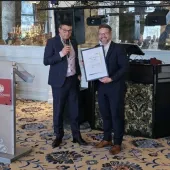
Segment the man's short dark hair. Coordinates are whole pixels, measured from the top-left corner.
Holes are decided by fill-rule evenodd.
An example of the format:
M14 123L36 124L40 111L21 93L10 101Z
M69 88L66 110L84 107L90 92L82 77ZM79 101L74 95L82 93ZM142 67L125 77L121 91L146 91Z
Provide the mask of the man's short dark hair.
M60 22L60 27L63 25L72 26L72 23L68 20L64 20Z
M105 28L109 29L109 31L112 31L112 28L107 24L102 24L98 27L100 28L98 29Z

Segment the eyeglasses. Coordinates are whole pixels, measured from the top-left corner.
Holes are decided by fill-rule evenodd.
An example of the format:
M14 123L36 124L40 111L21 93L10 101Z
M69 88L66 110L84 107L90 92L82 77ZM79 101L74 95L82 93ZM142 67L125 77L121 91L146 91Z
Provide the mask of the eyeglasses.
M68 33L66 32L71 33L72 33L72 29L68 30L60 28L62 30L63 30L64 33Z
M105 32L107 33L100 33L97 35L101 36L104 35L104 36L109 34L109 32Z

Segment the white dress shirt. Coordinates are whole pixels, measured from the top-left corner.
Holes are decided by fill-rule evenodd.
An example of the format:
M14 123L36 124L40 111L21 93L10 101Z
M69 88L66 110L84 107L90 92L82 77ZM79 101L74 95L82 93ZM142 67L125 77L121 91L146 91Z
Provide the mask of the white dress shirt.
M103 45L102 42L99 41L99 44L104 46L105 58L107 55L107 53L109 49L111 43L111 39L107 44Z
M68 64L67 73L66 77L72 76L76 74L75 58L75 52L73 47L70 41L69 42L70 47L71 45L71 50L69 54L69 57L67 57ZM64 57L63 53L62 52L62 51L59 52L60 56L60 57ZM61 40L61 42L62 42L64 46L65 44L60 36Z

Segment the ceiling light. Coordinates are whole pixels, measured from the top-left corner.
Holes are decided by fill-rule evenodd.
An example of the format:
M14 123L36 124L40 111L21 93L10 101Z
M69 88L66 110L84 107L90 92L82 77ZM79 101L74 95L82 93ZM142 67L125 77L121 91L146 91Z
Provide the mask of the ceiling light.
M39 1L27 1L30 3L35 4L39 4L41 2Z

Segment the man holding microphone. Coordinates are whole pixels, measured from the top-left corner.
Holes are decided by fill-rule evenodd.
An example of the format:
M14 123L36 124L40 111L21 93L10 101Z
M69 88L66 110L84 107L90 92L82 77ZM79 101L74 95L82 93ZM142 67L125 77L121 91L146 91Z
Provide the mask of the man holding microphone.
M62 143L62 139L64 135L63 118L64 108L67 101L68 103L71 126L71 129L74 143L78 143L81 145L88 145L82 138L80 133L78 116L79 118L78 98L78 94L79 86L81 78L81 73L78 58L78 51L76 42L70 40L72 32L72 24L68 21L64 21L60 24L59 31L59 35L56 36L48 40L45 48L44 57L44 66L50 65L48 84L52 86L53 102L53 116L54 134L56 135L56 139L53 141L52 146L53 148L57 147Z

